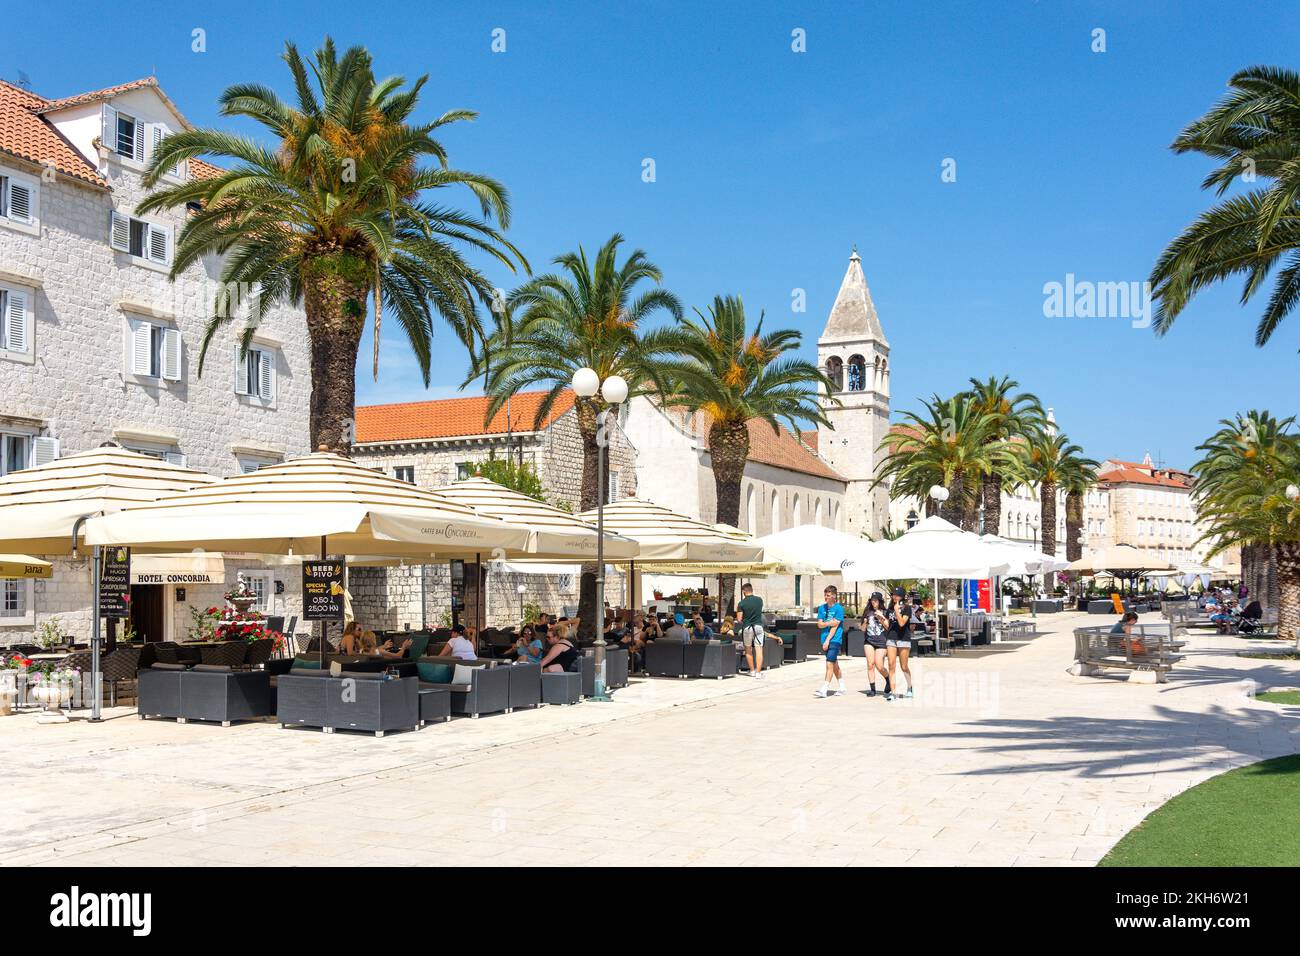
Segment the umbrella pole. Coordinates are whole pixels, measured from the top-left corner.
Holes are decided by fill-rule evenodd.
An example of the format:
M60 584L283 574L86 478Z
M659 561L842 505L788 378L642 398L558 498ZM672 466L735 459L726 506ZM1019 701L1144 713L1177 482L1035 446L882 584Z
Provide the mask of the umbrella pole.
M327 636L328 622L321 620L318 650L320 670L325 671L325 645ZM327 559L327 536L322 535L320 539L320 553L319 557L322 562Z
M476 631L475 640L475 652L479 650L482 632L482 617L480 610L483 597L483 578L481 564L481 553L476 552L474 569L475 577L474 597L475 601L474 618Z
M100 670L101 666L100 650L101 638L100 601L101 548L98 544L93 546L92 567L93 586L92 595L92 667L91 671L92 693L92 710L90 720L95 723L101 720Z

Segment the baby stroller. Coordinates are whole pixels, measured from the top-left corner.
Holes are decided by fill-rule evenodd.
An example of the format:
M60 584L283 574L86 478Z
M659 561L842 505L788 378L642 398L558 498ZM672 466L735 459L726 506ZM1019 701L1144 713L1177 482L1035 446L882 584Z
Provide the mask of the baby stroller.
M1233 614L1235 631L1240 634L1251 634L1262 630L1261 620L1263 615L1262 608L1258 601L1252 601L1242 610Z

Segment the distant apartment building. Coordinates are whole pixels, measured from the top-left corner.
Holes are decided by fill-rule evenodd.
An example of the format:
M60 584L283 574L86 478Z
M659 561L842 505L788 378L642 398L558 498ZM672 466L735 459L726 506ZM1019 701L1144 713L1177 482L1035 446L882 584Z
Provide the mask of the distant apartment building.
M201 377L198 366L203 331L217 300L221 262L208 256L172 281L169 273L186 210L138 215L136 208L147 192L141 179L155 147L167 134L189 128L186 120L152 77L127 84L52 100L0 81L0 431L0 474L108 443L219 475L247 471L308 450L309 366L301 312L284 307L261 317L250 350L237 348L240 315L210 348ZM260 562L230 561L205 585L140 584L138 629L151 638L184 637L193 603L214 601L241 566L265 597L263 608L278 613L298 587L293 575L258 569ZM51 582L7 581L0 584L0 644L29 636L33 627L52 615L80 635L88 628L89 574L83 564L61 562ZM167 173L165 183L215 174L215 167L193 160Z

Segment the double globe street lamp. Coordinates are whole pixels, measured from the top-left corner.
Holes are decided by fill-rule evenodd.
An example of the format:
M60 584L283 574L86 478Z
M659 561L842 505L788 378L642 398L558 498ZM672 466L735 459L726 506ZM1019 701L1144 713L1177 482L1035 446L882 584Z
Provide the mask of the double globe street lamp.
M595 580L596 632L594 648L595 676L594 701L610 701L606 691L606 669L604 640L605 610L605 581L603 509L607 495L606 466L607 447L609 443L607 425L616 420L608 417L627 399L629 388L622 376L611 375L602 380L595 370L585 367L576 371L571 379L575 395L584 399L593 399L599 394L608 406L597 413L597 547Z

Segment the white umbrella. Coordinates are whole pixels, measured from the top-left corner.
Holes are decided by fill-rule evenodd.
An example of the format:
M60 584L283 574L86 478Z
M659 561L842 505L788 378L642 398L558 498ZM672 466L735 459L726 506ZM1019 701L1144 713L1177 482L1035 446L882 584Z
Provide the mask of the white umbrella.
M846 563L842 571L845 581L882 580L904 578L987 578L1005 572L1009 564L1003 549L980 540L979 536L962 530L939 516L933 515L924 519L897 540L872 542L862 558Z
M1005 556L1008 562L1008 568L1004 574L1011 576L1043 574L1062 569L1068 566L1068 562L1038 551L1031 547L991 534L980 535L980 541L1000 549L1001 554Z
M641 551L636 559L638 566L667 562L685 562L736 565L732 570L741 571L740 565L750 562L763 562L763 548L750 536L733 528L711 525L674 512L655 503L636 498L625 498L604 506L604 526L607 531L635 540ZM597 515L595 509L582 513L579 517L591 524L595 523Z
M863 558L872 542L864 538L815 524L797 525L756 539L756 543L763 547L765 561L770 564L780 564L787 572L801 574L840 574L846 563Z

